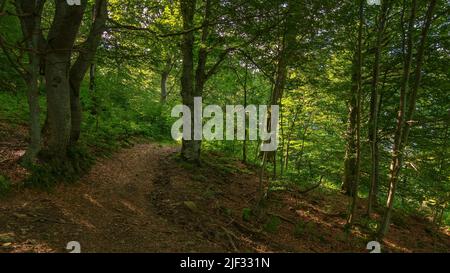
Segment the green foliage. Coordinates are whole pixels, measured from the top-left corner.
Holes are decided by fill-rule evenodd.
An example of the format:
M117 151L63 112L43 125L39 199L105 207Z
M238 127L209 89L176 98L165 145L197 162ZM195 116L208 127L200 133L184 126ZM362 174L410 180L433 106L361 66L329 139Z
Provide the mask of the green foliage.
M41 156L44 160L44 162L38 163L30 167L31 175L26 179L25 184L26 186L35 187L46 189L51 189L56 184L60 182L70 183L78 180L83 174L87 172L94 162L95 158L92 156L87 148L82 146L74 146L68 152L68 157L66 161L53 160L45 154L45 151L41 152Z
M265 224L263 228L266 232L273 233L277 232L278 229L281 222L280 218L275 216L271 216L267 222Z
M24 83L19 75L11 66L11 61L16 61L13 59L9 59L6 54L1 54L4 52L0 50L0 96L2 91L6 91L10 93L14 93L24 87ZM2 39L2 43L13 43L18 40L22 39L21 31L19 21L17 16L6 16L5 17L3 13L0 18L0 36ZM6 4L6 9L10 11L14 9L13 3L8 1ZM8 52L13 52L10 48Z
M26 123L28 119L28 115L29 111L28 112L27 98L23 92L12 93L8 92L0 92L0 118L9 122L16 125Z
M252 210L249 208L244 208L242 211L242 218L243 220L248 222L249 221L250 221L252 214Z
M84 116L82 142L91 147L102 150L114 150L122 145L131 143L132 138L139 137L156 140L166 140L170 139L171 120L168 107L154 100L153 93L142 90L142 86L136 86L137 82L129 83L127 77L133 77L131 73L118 75L108 71L98 74L98 81L94 93L90 92L85 85L82 91L82 96L81 100L84 106ZM126 77L125 80L118 77Z
M244 208L242 211L242 220L245 220L243 221L249 222L253 214L253 213L252 209L248 208Z
M444 211L442 220L442 224L449 227L450 225L450 210L446 210L448 211Z
M291 30L297 31L295 39L288 45L289 53L286 82L281 101L280 140L274 163L269 161L264 171L275 176L270 179L269 190L283 190L293 185L305 188L316 184L319 177L323 176L325 187L337 192L340 186L345 153L348 106L357 9L352 1L312 1L307 10L290 5L296 1L289 1L281 10L291 11L279 14L280 6L278 1L225 1L212 10L210 22L222 21L221 27L211 27L207 39L194 45L195 53L202 47L208 48L207 70L212 68L225 48L238 48L226 56L205 84L203 99L205 105L266 105L271 97L279 68L280 44ZM83 119L79 144L69 150L67 161L58 163L43 155L44 160L30 167L32 174L25 184L47 188L61 181L74 181L89 169L96 157L108 155L119 148L133 144L134 139L161 141L171 141L170 129L174 120L169 114L173 106L180 103L180 89L181 54L179 46L182 35L164 35L181 32L183 23L177 1L122 1L114 0L109 3L111 19L120 24L132 26L145 26L149 31L108 30L96 55L95 87L90 89L88 76L83 82L81 92ZM393 217L393 222L398 225L407 226L407 219L402 214L419 214L430 217L440 208L444 209L442 219L443 224L450 225L450 185L448 131L450 102L448 92L450 85L448 65L449 61L448 23L445 16L437 16L430 30L414 120L399 180L394 206L397 212ZM384 40L386 44L381 53L379 130L380 162L380 183L378 200L381 205L387 198L387 188L393 136L398 107L403 58L402 14L409 14L400 4L393 4ZM29 114L24 82L12 66L10 56L22 65L27 64L27 53L13 47L25 44L13 5L8 0L6 13L0 19L0 37L7 46L0 54L0 121L16 126L28 124ZM374 60L373 48L376 39L375 30L380 7L365 5L364 61L362 94L361 168L360 196L366 197L369 190L371 166L367 122L370 105L370 85ZM251 168L231 163L236 158L242 159L244 141L203 141L202 154L205 166L213 168L222 176L252 172ZM261 159L258 141L247 140L247 166L259 166ZM179 165L193 173L192 179L204 183L208 180L195 165L178 160ZM161 73L170 68L167 83L168 95L166 103L160 103ZM49 2L44 11L43 27L47 36L54 6ZM76 44L81 42L89 30L91 17L87 11ZM299 235L312 231L312 224L298 222L293 233ZM272 216L264 226L270 232L275 232L280 224L278 218ZM45 90L42 86L40 101L42 124L46 116ZM374 221L362 217L361 224L372 231L378 227ZM252 209L243 208L242 219L249 222L252 215ZM0 177L0 192L7 191L9 185L4 177ZM419 3L418 18L424 15L426 1ZM214 189L208 188L203 195L208 198L215 197ZM438 3L437 14L444 14L446 9L443 3ZM201 25L202 14L195 14L195 25ZM283 14L290 14L305 20L289 20ZM0 138L8 137L7 132L0 132ZM195 29L195 37L199 38L201 30ZM412 34L418 41L419 30ZM89 11L95 1L89 1ZM251 44L241 43L251 38ZM143 12L141 7L152 7Z
M366 217L361 217L361 219L359 221L361 225L365 228L369 230L370 233L374 234L377 232L379 225L378 221L377 220Z
M117 76L107 71L103 75L101 70L97 78L97 84L94 92L88 90L88 83L84 82L81 92L81 101L83 109L82 132L79 144L68 151L68 162L54 162L50 159L41 161L29 167L32 174L26 181L26 185L48 188L61 181L75 181L90 168L96 156L108 155L119 148L133 143L133 139L140 138L162 141L169 140L172 121L169 111L170 107L154 100L154 93L142 91L138 83L130 84ZM0 92L0 118L14 126L18 124L28 124L29 114L26 95L19 89L16 93ZM43 125L46 113L45 93L42 93L40 98L41 106L41 125ZM132 71L127 74L119 76L132 78ZM7 139L8 135L3 136L1 131L0 136Z

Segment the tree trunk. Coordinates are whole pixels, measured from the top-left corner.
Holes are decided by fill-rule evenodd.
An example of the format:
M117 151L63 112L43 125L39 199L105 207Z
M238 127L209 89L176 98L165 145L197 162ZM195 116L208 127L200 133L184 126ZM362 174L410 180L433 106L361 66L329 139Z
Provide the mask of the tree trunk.
M95 90L96 81L95 79L96 69L96 65L97 64L93 63L90 65L89 72L89 90L92 94Z
M161 103L165 103L167 98L167 81L169 76L169 72L165 71L164 70L161 74L161 94L160 101Z
M302 106L297 106L296 110L295 111L294 117L291 124L288 129L289 130L286 143L286 149L284 157L284 162L283 160L284 168L283 168L287 173L289 165L290 149L290 143L292 138L292 134L294 130L295 124L298 118L298 115L300 111L300 107Z
M160 84L161 92L160 101L161 103L165 103L167 99L168 92L167 91L167 82L173 65L170 57L167 57L165 65L161 73L161 80Z
M387 207L380 226L379 233L379 237L382 238L387 233L392 211L398 176L401 162L400 154L401 148L400 149L403 128L404 126L404 120L406 97L407 89L408 89L412 59L413 43L412 39L417 5L417 0L413 0L409 22L408 26L407 50L404 63L402 83L400 94L400 101L397 119L396 129L394 139L394 144L392 152L392 159L390 169L389 189L386 207Z
M248 130L248 126L246 121L246 125L244 129L244 133L243 148L243 160L242 160L244 164L247 162L247 146ZM244 108L246 109L248 103L247 102L247 66L246 68L246 72L243 91L244 91Z
M279 154L280 160L280 177L283 177L284 173L284 166L285 166L284 162L285 156L284 158L285 152L285 138L286 138L284 130L284 122L283 107L281 103L280 106L280 122L281 138L282 140L281 145L281 149Z
M356 203L357 203L359 182L360 178L360 157L361 151L360 151L361 119L361 104L362 82L362 65L363 61L362 52L362 39L364 19L364 0L360 0L359 9L359 19L358 34L357 47L355 53L355 63L354 72L355 82L352 89L357 93L352 96L356 99L355 109L354 110L356 118L356 124L354 130L355 135L351 137L355 139L355 159L354 166L350 166L352 173L354 170L354 176L349 179L352 179L351 192L352 199L350 207L350 211L347 220L347 225L352 225L355 217Z
M80 88L81 82L71 82L70 87L70 99L71 119L70 145L75 145L79 139L81 133L82 113L82 108L80 98Z
M184 105L188 106L191 110L191 125L194 124L193 116L194 96L194 55L193 51L194 47L194 33L188 30L192 29L194 25L194 17L196 6L196 0L181 0L181 11L183 19L183 29L187 32L183 34L182 49L181 47L182 55L182 68L181 91L182 100ZM191 141L183 138L182 143L181 157L187 161L199 161L200 151L200 144L196 141L193 140L194 136L194 130L191 130Z
M289 60L295 41L296 35L298 30L295 25L296 21L296 16L299 14L300 4L293 1L288 1L288 10L289 10L284 26L284 32L282 35L280 49L278 56L278 60L275 78L274 88L273 88L270 101L271 105L279 105L282 99L286 83L288 71ZM276 175L276 151L266 152L268 151L262 151L263 157L261 168L261 172L259 184L262 188L266 161L273 160L274 164L274 179ZM259 190L259 195L257 199L257 205L258 207L263 197L263 191L261 187ZM270 128L272 119L270 111L267 116L267 128Z
M65 160L66 158L66 153L69 142L71 126L70 95L70 89L68 75L68 69L71 56L66 53L51 53L46 56L46 68L45 73L47 97L47 108L49 132L48 148L50 155L55 158Z
M378 86L380 71L380 64L381 54L383 47L382 42L384 35L386 20L390 2L383 0L379 17L377 35L377 39L375 47L375 56L371 88L370 112L369 121L369 138L371 157L371 162L370 185L368 201L367 214L370 218L372 211L372 206L377 198L377 191L379 180L379 157L378 134L378 118L380 95L379 97Z
M388 231L389 227L398 180L403 158L403 154L410 128L412 124L411 120L414 113L417 94L418 89L420 85L422 64L428 32L433 18L433 12L436 5L436 0L431 0L428 5L425 22L422 29L419 47L417 51L415 74L415 79L413 87L409 92L409 77L411 67L413 46L412 39L416 14L417 0L413 0L410 19L408 29L408 36L407 40L408 50L405 62L405 66L401 92L400 99L400 105L394 142L393 154L390 169L390 176L388 197L386 206L386 210L381 223L379 231L379 239L383 238ZM409 97L408 102L408 109L406 109L406 98Z
M33 163L41 149L40 109L39 102L39 79L41 39L41 19L44 2L42 1L31 2L19 1L15 2L17 13L20 14L31 14L28 16L19 17L23 35L26 40L28 51L29 64L23 76L27 86L27 96L30 115L29 118L30 125L29 132L30 140L28 148L22 159L26 166L27 164ZM6 2L6 1L2 3L2 8Z
M303 158L304 156L306 136L308 132L309 127L309 123L311 122L312 115L311 113L307 122L304 126L302 135L301 139L302 143L300 149L300 155L297 160L296 163L297 172L300 172L300 168L302 167L303 163Z
M86 40L82 46L83 50L80 52L78 57L70 70L70 94L71 116L71 126L70 141L71 145L75 145L79 139L81 133L82 113L82 108L80 100L80 90L81 84L88 69L92 67L93 62L96 52L101 40L101 36L105 28L107 16L107 0L96 0L93 13L93 19L91 29ZM92 68L90 73L93 73Z
M39 94L38 74L39 68L39 61L37 56L31 57L30 55L30 75L27 81L27 86L28 90L27 95L29 107L30 115L30 142L27 150L25 155L23 159L25 164L33 162L36 158L41 149L41 136L40 117Z
M71 92L69 76L70 70L70 64L73 47L80 27L86 5L86 1L82 1L80 6L70 6L64 1L56 1L55 16L48 34L47 53L45 61L45 75L47 94L47 108L49 132L48 147L47 147L49 154L53 161L61 163L67 159L67 149L69 144L71 131Z
M353 189L357 179L357 167L358 163L357 158L357 122L359 109L358 108L358 102L359 84L358 80L360 68L359 57L358 51L356 50L353 57L352 72L352 78L351 97L348 106L349 111L348 118L348 125L346 135L346 149L344 161L344 169L343 182L341 188L344 194L350 196L354 195Z

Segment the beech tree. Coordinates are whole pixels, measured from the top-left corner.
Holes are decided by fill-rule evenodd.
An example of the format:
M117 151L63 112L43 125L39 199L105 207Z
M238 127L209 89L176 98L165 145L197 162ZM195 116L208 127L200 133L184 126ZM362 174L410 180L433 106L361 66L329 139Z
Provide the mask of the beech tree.
M393 148L392 153L392 159L390 167L389 189L385 213L379 229L379 237L381 238L388 232L399 175L402 164L404 150L407 142L410 129L414 122L412 119L414 114L417 97L417 93L420 86L424 54L427 43L428 34L433 18L434 11L437 0L432 0L429 2L421 33L415 61L416 66L414 72L414 82L410 89L410 70L412 65L413 45L413 35L417 10L417 0L413 0L409 19L406 46L407 44L407 53L404 62L404 68L397 121Z
M40 115L39 96L39 73L41 65L42 52L43 48L42 43L43 38L41 32L41 18L45 2L45 0L39 1L21 1L17 0L15 5L19 18L28 58L28 65L24 67L19 64L14 63L10 57L11 65L16 68L18 73L24 78L27 86L27 95L30 114L29 113L30 128L29 132L30 140L27 151L23 158L24 163L28 165L34 161L41 149L41 132L39 116ZM2 43L4 53L8 51ZM1 4L5 5L6 1Z
M379 183L379 157L378 122L379 109L380 103L379 85L381 59L382 55L387 19L392 2L393 1L382 1L377 21L376 36L376 41L374 47L374 60L372 76L370 101L369 126L369 136L371 159L370 184L368 202L367 213L370 218L372 211L372 206L377 202Z

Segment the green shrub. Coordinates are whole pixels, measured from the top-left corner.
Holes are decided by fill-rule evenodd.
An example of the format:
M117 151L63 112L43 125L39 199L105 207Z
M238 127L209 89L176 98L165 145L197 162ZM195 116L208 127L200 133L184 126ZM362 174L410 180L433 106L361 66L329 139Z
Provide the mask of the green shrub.
M278 229L280 224L281 224L281 219L280 221L279 217L273 216L269 218L269 219L264 226L264 230L267 232L271 233L275 233Z
M242 212L242 219L245 221L250 221L252 212L253 211L249 208L244 208Z
M90 155L89 150L83 146L76 146L68 150L68 159L65 161L54 160L44 154L42 156L44 160L44 163L39 163L31 166L31 176L25 180L25 185L28 186L49 189L57 183L60 182L73 182L77 180L85 173L86 173L95 161L94 157Z

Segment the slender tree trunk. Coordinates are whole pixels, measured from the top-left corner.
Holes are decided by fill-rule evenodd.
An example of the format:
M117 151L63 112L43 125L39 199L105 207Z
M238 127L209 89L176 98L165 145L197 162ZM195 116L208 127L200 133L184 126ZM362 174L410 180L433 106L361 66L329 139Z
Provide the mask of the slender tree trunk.
M187 106L191 109L191 124L194 125L194 119L193 115L194 105L194 52L193 54L194 46L194 33L188 30L192 29L194 25L194 16L196 8L196 0L181 0L181 11L183 19L183 28L187 32L183 34L182 49L181 47L182 55L182 68L181 89L181 93L183 104ZM181 155L186 161L199 162L200 158L200 145L199 141L194 140L194 130L191 130L191 141L183 138L182 145Z
M434 9L436 5L437 0L431 0L428 6L424 25L421 32L419 47L417 51L415 74L414 84L411 90L409 90L409 77L412 60L412 48L413 46L412 39L416 14L417 0L413 0L413 4L409 23L407 43L408 45L408 52L405 61L405 68L400 98L400 105L394 142L393 155L390 170L390 176L388 197L386 206L386 210L381 223L379 231L379 238L383 238L388 232L399 175L403 159L403 153L407 141L410 128L412 124L412 118L414 113L417 94L418 89L420 85L423 60L428 32L432 22ZM408 96L408 107L406 107L406 99Z
M360 147L361 123L361 104L362 82L362 65L363 61L362 52L362 39L364 19L364 0L360 0L359 9L359 16L358 37L357 46L355 54L355 66L354 75L356 82L352 89L357 93L354 96L356 100L356 109L354 109L356 117L355 136L353 137L355 140L355 165L351 167L354 172L351 183L352 183L351 194L352 198L349 215L348 214L347 223L348 225L352 225L355 217L357 198L358 200L358 191L360 176L360 157L361 152Z
M24 75L25 80L27 87L27 96L30 115L29 118L30 125L29 132L30 140L28 148L22 160L27 165L33 163L41 149L40 109L39 102L39 85L40 53L41 31L41 19L44 2L40 1L32 2L17 1L15 2L17 13L20 14L31 14L28 16L20 17L20 21L23 35L26 40L28 51L29 63ZM6 1L1 4L2 9Z
M344 161L344 169L343 182L341 188L344 194L350 196L354 195L353 189L357 179L357 167L358 163L357 158L357 154L358 150L357 145L357 126L359 107L358 109L359 84L358 80L360 68L359 57L358 51L356 50L353 57L352 72L352 78L351 97L348 106L349 111L348 118L348 125L346 135L346 149Z
M378 87L380 71L381 53L383 48L382 43L384 35L386 20L390 2L386 1L382 2L381 10L378 21L377 39L375 47L375 56L371 88L370 112L369 121L369 139L371 155L371 161L370 186L367 211L367 215L370 217L374 202L377 198L376 188L378 187L379 179L379 157L378 134L378 118L380 95L379 97Z
M82 107L80 99L80 95L81 81L75 81L71 79L70 90L70 99L71 119L70 145L75 145L79 139L81 133L82 113Z
M93 63L97 49L100 43L102 34L105 28L107 16L107 0L96 0L93 10L92 25L87 38L83 45L83 50L80 52L78 57L70 70L70 93L71 115L71 126L70 141L71 145L75 145L79 139L81 133L82 113L82 106L80 100L80 92L81 84L88 69L91 69L90 73L95 77Z
M426 15L425 24L422 29L421 33L419 46L416 55L416 61L415 59L416 67L414 73L414 82L412 87L408 96L408 106L406 110L405 119L405 125L403 129L402 137L402 141L403 148L406 146L408 139L410 131L415 122L414 122L413 118L416 108L417 94L420 87L422 76L422 68L424 61L424 56L428 35L429 30L431 26L433 19L434 10L437 4L437 0L430 0L428 6Z
M244 137L243 146L243 163L246 163L247 161L247 146L248 130L248 126L246 121L246 125L244 129L245 130L244 133L245 133ZM246 69L246 73L244 83L244 104L244 108L246 108L248 103L247 102L247 66Z
M95 117L96 125L96 130L98 130L99 120L98 114L99 112L99 103L98 96L95 91L96 87L96 68L97 66L95 62L92 62L89 69L89 92L92 99L92 107L90 110L91 114Z
M164 70L161 74L161 96L160 101L161 103L165 103L167 98L167 81L169 76L169 72L165 71Z
M386 207L387 207L380 226L379 233L379 237L382 238L387 233L391 216L398 177L398 172L400 168L400 149L402 134L404 123L405 106L406 102L406 96L409 84L411 65L412 65L413 37L414 24L416 15L417 4L417 0L413 0L409 20L407 34L407 38L405 46L407 51L405 57L404 62L402 84L400 92L400 101L397 119L396 129L394 139L394 144L392 152L392 159L390 167L390 176L388 197Z
M285 137L286 139L284 128L284 118L282 106L280 103L280 119L281 139L282 139L280 155L280 176L283 177L284 173L284 166L285 166L284 162L285 156L284 158L285 152Z
M41 138L40 117L39 94L39 87L37 73L36 73L34 60L31 60L30 65L30 71L31 73L27 82L27 88L28 90L27 95L29 107L30 115L30 133L29 131L30 138L30 142L27 150L24 156L23 160L25 164L33 162L36 158L41 149ZM35 57L32 59L36 59Z
M91 63L89 70L89 90L92 94L95 90L96 82L96 76L95 78L96 72L96 65L95 63Z
M284 160L284 169L287 173L289 167L290 151L290 140L291 142L290 138L287 139L285 155Z
M271 105L278 105L281 100L283 93L285 85L287 73L287 32L285 32L282 37L281 48L278 58L277 69L274 87L272 91L271 97L270 101ZM263 183L264 174L267 161L274 161L274 178L276 170L275 168L276 164L276 151L262 151L262 160L260 172L259 191L258 189L259 195L257 199L257 207L259 207L260 203L264 196ZM267 128L271 128L271 113L269 112L267 116Z
M273 87L270 103L271 101L271 105L278 105L281 100L285 84L287 72L286 47L285 37L283 37L282 48L278 60L277 71L274 88ZM276 171L276 151L263 151L262 154L263 160L262 158L260 179L259 183L262 188L263 183L264 173L267 161L273 161L274 165L274 171L273 176L275 179ZM263 189L261 188L259 190L259 195L257 203L259 205L263 197L264 193ZM271 128L271 113L269 112L267 116L267 128Z
M288 129L289 130L286 143L286 149L284 157L284 162L283 160L284 166L284 170L287 171L288 171L289 164L290 148L290 144L296 121L297 121L299 112L300 112L300 107L302 106L298 106L295 111L294 116L294 117L291 124Z
M181 92L183 104L190 108L192 114L194 111L194 97L202 97L205 84L208 79L217 72L217 69L230 52L236 48L228 48L221 53L214 65L213 64L207 72L206 67L208 56L210 50L207 46L210 35L210 25L212 10L212 0L205 0L203 20L201 34L201 38L199 42L201 46L198 51L197 66L194 73L194 45L195 37L192 29L194 25L194 17L196 9L196 0L180 0L181 13L183 18L183 29L185 30L181 47L183 63L182 68ZM181 155L184 160L200 164L201 140L195 139L196 130L191 130L191 140L183 138L182 143ZM191 115L192 126L194 123L195 115ZM197 132L200 139L202 132Z
M168 93L167 88L167 83L170 73L170 72L172 69L172 65L173 65L170 57L167 57L165 65L161 73L161 80L160 84L161 92L160 102L163 103L165 103L166 102Z
M273 174L272 178L273 180L277 179L277 151L274 151L273 162Z
M264 182L263 184L264 179L264 175L266 166L267 158L267 153L263 153L260 167L259 178L259 182L256 200L255 207L255 211L258 212L261 207L261 203L264 197L265 192L264 191L263 186L264 188Z
M433 186L433 187L437 187L436 182L441 182L445 181L446 177L446 170L448 170L448 151L447 147L448 147L449 134L450 112L450 108L447 111L447 117L445 121L444 132L443 137L442 148L440 153L439 172L438 170L437 180ZM447 200L450 196L450 192L448 192L446 196L439 198L440 199L436 205L435 210L435 214L433 218L433 222L438 226L442 225L442 220L444 212L446 208Z
M308 120L304 127L301 139L300 155L297 160L296 164L297 172L300 172L300 168L302 167L303 163L303 159L305 152L305 146L306 136L308 132L309 126L309 124L311 120L312 115L310 115Z
M288 1L288 9L289 11L284 26L284 32L281 38L281 42L280 51L278 55L277 70L276 69L275 81L270 100L271 105L279 105L281 102L285 88L288 72L288 67L293 46L296 37L297 31L295 24L296 22L296 18L300 13L301 6L298 2L292 1ZM276 151L271 152L263 151L263 161L261 165L260 186L262 188L265 166L267 161L273 160L274 164L274 178L276 174ZM267 127L270 128L272 119L270 111L267 116ZM260 188L259 192L260 196L257 197L258 205L264 194L262 189Z

